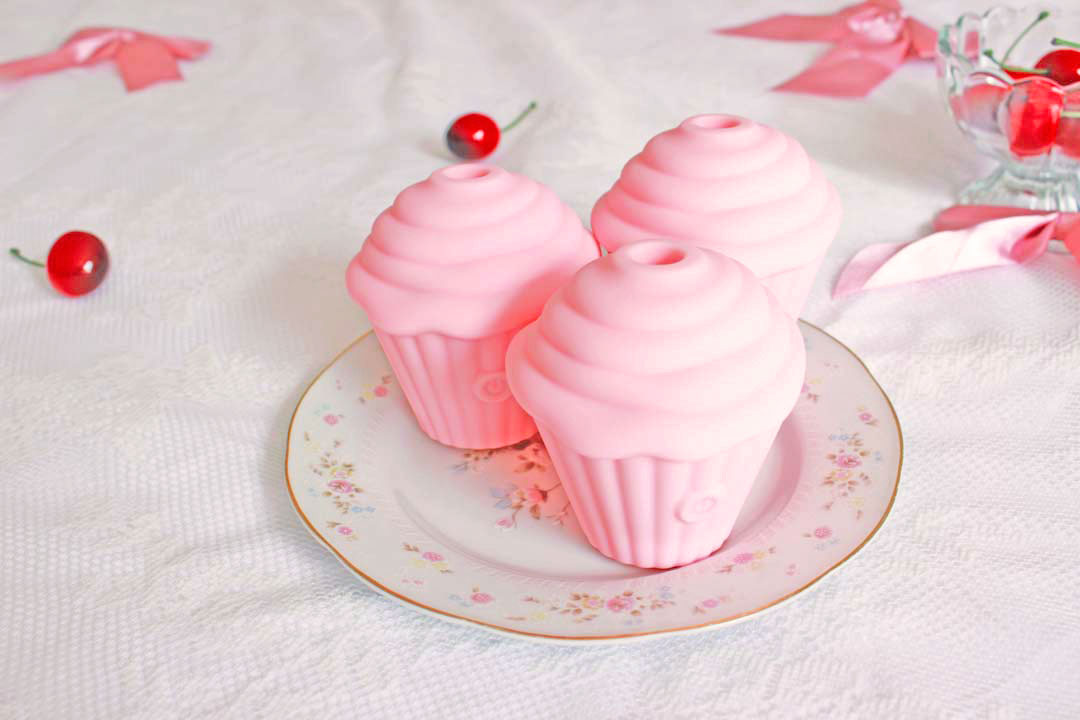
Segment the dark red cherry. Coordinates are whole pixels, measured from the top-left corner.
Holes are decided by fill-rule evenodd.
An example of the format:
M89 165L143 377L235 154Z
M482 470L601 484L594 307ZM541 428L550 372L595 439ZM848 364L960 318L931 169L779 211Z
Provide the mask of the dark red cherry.
M1080 159L1080 89L1066 93L1064 105L1061 115L1055 144L1060 147L1064 154L1075 159ZM1077 239L1080 239L1080 225L1078 225Z
M1016 83L1002 106L1004 111L999 117L1013 154L1021 158L1047 154L1054 145L1065 101L1065 93L1059 85L1045 78L1035 77Z
M51 248L46 261L47 274L51 283L59 292L71 296L78 296L86 294L98 287L105 278L109 265L109 260L106 248L100 239L91 233L80 231L71 231L59 237Z
M454 155L466 160L473 160L483 158L491 154L497 146L500 138L500 129L492 119L486 115L478 113L469 113L456 119L447 131L446 140L448 147Z
M50 282L57 291L68 296L79 296L89 293L99 286L106 276L109 265L108 253L100 239L91 233L80 231L71 231L59 237L52 245L45 264L24 257L17 248L11 248L10 253L19 259L30 264L45 268Z
M1063 48L1046 53L1035 65L1035 69L1044 69L1048 71L1046 77L1062 85L1067 86L1080 81L1080 50L1069 48Z
M446 142L451 152L458 157L467 160L477 160L488 156L497 148L502 133L511 130L537 106L537 102L531 102L515 119L501 129L489 116L479 113L471 113L458 117L451 125L446 134Z

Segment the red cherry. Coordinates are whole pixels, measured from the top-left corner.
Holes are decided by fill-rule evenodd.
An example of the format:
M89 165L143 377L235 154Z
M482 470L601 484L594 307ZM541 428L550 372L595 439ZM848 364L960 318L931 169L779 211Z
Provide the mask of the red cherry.
M510 130L514 127L538 105L533 101L510 123L501 130L489 116L478 113L471 113L458 117L451 125L446 134L447 145L453 154L465 160L474 160L486 157L496 149L502 133Z
M972 128L987 131L996 131L998 126L997 119L998 109L1011 88L1004 81L987 73L973 73L969 78L970 83L959 96L952 96L949 101L955 116Z
M1030 77L1045 77L1047 73L1039 73L1021 69L1010 66L1002 66L1002 68L1012 79L1022 79Z
M52 245L45 264L27 259L15 248L9 249L12 255L23 261L36 266L45 267L50 282L58 292L72 297L87 294L99 286L107 273L109 262L107 251L101 240L94 235L83 231L71 231L59 237Z
M489 116L478 113L469 113L456 119L447 131L446 138L447 145L453 154L463 159L470 160L480 159L491 154L497 146L500 138L500 129Z
M1072 49L1060 49L1049 52L1036 63L1035 68L1048 70L1046 77L1064 86L1080 81L1080 50Z
M1063 153L1072 158L1080 159L1080 90L1067 93L1065 99L1064 110L1061 115L1055 144L1060 147Z
M1019 157L1031 157L1048 153L1054 144L1066 95L1059 85L1043 78L1034 77L1016 84L1003 105L1003 110L999 118L1013 154Z
M101 284L108 270L109 260L106 248L99 238L90 233L79 231L71 231L59 237L51 248L46 261L47 273L50 281L59 292L71 296L79 296L89 293Z

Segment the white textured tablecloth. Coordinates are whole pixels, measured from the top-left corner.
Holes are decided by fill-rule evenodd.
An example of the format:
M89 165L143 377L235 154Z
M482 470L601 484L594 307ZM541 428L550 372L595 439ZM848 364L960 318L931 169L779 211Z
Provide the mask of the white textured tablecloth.
M945 115L931 65L906 65L866 101L847 101L765 92L809 63L824 47L712 36L708 29L787 9L830 11L842 2L619 3L225 2L148 3L131 0L0 0L0 56L16 57L50 49L76 28L110 23L213 41L212 55L182 67L188 80L127 95L113 69L75 70L0 88L0 242L42 257L57 234L77 227L104 237L114 260L109 279L95 294L75 302L55 295L41 273L8 259L0 273L0 718L365 717L497 718L882 717L1076 718L1080 709L1080 267L1065 256L832 302L827 293L841 264L867 242L911 240L982 166ZM648 137L693 113L721 110L748 115L798 136L842 192L846 218L804 315L858 351L893 398L906 435L906 465L893 514L873 543L811 593L764 617L706 634L623 646L566 648L533 645L430 619L369 591L308 535L290 506L283 484L283 453L289 416L312 375L362 330L362 317L343 289L343 270L375 216L399 190L447 162L440 137L452 116L475 109L505 120L534 98L541 108L506 139L497 162L551 185L582 217ZM935 26L978 3L909 2L912 13Z

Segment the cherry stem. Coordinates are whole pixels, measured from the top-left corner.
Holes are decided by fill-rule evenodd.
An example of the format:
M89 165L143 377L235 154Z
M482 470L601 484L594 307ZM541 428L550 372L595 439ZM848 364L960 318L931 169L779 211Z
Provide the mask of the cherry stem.
M1049 69L1045 68L1028 68L1020 66L1005 64L997 59L994 55L992 50L986 50L983 54L1003 70L1009 72L1018 72L1037 75L1049 75Z
M1055 46L1064 46L1074 48L1080 48L1080 42L1076 42L1056 37L1051 40L1051 44Z
M1060 117L1072 119L1080 119L1080 111L1063 111L1060 116Z
M25 263L42 268L46 268L45 264L38 261L32 260L22 255L19 249L13 247L8 249L11 255Z
M518 116L508 124L500 129L502 132L506 132L512 129L516 126L529 114L537 107L537 102L533 101L532 100L524 110L520 112Z
M1047 11L1042 11L1014 40L1005 52L1002 59L1002 63L1008 60L1011 53L1025 36L1038 24L1047 18L1051 14Z

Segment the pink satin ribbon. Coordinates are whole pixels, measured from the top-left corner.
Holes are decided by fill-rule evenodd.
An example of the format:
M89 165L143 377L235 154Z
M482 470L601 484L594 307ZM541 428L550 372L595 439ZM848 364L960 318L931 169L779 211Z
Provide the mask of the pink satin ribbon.
M199 40L177 37L159 36L121 28L88 28L77 31L57 51L0 64L0 80L14 80L79 66L88 66L111 60L115 62L128 91L136 91L162 81L182 80L177 59L194 60L204 55L210 48L210 44Z
M832 15L805 15L783 14L743 26L717 29L715 33L777 40L829 42L834 46L803 72L774 88L778 90L841 97L863 97L908 60L934 58L937 33L932 28L906 15L897 0L868 0L845 8Z
M1080 261L1080 213L1059 213L993 206L961 205L943 210L933 221L934 233L911 243L871 245L858 252L841 272L834 289L833 298L839 298L859 291L892 286L979 269L1020 264L1045 254L1051 239L1061 240L1076 259Z

